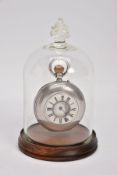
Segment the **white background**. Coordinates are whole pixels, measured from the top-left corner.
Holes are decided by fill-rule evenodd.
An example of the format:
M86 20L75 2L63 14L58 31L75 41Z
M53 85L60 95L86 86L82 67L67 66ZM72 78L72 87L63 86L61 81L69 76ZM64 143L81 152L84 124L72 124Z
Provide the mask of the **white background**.
M117 0L0 0L0 175L13 175L15 174L19 175L23 174L34 175L79 175L77 174L83 175L87 174L94 175L110 175L117 174L117 96ZM60 163L37 160L28 157L20 152L17 147L17 141L20 131L23 126L23 115L22 108L23 110L22 100L23 96L22 91L22 75L24 63L31 52L49 41L49 36L50 26L54 24L58 17L63 17L65 21L69 26L71 35L70 41L84 49L91 59L95 67L96 85L95 111L94 122L94 127L97 133L99 144L98 151L90 157L77 161Z

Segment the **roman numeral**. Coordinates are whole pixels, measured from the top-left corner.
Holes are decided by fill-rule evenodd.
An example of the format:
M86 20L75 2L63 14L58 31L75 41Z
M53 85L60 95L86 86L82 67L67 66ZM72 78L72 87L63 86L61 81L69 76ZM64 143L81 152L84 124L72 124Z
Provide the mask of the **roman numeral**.
M51 108L47 108L48 111L51 111L53 109Z
M56 97L55 96L54 98L57 103L58 101Z
M58 118L56 116L53 121L54 121Z
M74 114L68 114L72 117L74 117Z
M61 96L61 100L64 101L64 96Z
M76 108L72 108L71 111L76 111Z
M69 97L67 97L66 102L69 102L71 98Z
M67 121L68 123L69 119L65 117L64 119L66 123Z
M50 117L53 116L52 112L51 114L47 115Z

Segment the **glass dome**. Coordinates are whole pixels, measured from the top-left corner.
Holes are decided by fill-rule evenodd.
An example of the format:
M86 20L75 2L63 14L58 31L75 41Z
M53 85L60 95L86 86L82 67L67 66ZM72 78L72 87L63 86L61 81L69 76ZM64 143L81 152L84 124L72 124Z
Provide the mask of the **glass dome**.
M92 121L94 100L93 87L94 79L93 74L94 76L92 65L87 55L83 51L78 48L67 43L66 40L69 36L67 28L62 19L58 19L57 23L52 28L50 35L54 38L54 42L41 48L37 50L32 54L31 54L24 67L24 132L27 137L36 142L49 145L70 145L78 143L81 143L89 138L92 133Z

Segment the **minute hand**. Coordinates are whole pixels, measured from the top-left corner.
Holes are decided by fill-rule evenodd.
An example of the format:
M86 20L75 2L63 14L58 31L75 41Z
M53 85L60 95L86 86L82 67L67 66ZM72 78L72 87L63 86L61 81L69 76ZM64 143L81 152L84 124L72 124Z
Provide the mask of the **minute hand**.
M66 116L68 112L64 112L66 111L63 109L62 110L63 112L65 116Z

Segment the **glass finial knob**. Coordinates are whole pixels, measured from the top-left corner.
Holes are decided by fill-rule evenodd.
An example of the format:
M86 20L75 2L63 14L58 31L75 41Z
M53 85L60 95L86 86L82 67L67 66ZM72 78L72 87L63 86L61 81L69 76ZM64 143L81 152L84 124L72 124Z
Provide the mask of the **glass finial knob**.
M51 31L50 34L54 39L55 47L57 42L58 44L59 47L65 46L65 41L68 37L69 39L70 34L69 33L68 28L64 22L62 18L58 18L58 19L54 26L51 27Z

